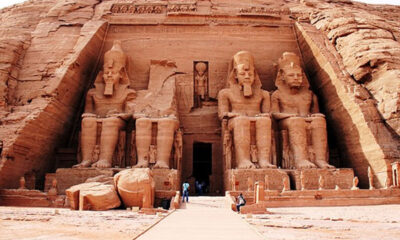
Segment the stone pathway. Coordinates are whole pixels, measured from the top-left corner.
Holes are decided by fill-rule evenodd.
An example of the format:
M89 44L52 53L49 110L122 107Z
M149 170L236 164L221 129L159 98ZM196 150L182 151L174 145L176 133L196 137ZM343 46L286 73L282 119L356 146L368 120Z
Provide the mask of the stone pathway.
M225 206L225 197L190 197L189 202L181 205L181 209L177 210L152 228L137 239L140 240L149 240L160 239L167 240L188 239L195 240L200 239L225 240L258 240L264 239L242 219L243 215L235 213Z

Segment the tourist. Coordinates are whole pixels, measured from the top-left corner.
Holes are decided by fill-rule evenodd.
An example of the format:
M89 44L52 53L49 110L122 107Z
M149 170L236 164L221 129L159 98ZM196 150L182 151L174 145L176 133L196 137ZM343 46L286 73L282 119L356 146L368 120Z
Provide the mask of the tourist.
M246 201L243 196L241 192L237 199L237 203L236 207L239 214L240 212L240 207L245 205L246 203Z
M189 192L189 188L190 186L188 182L187 183L187 179L182 185L183 191L182 202L185 202L185 196L186 198L186 202L188 202Z

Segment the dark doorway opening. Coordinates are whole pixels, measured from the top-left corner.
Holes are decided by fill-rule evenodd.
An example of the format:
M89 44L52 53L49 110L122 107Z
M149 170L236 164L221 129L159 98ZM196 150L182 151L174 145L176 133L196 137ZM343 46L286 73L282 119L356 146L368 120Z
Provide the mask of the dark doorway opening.
M195 186L196 194L201 195L205 195L209 193L209 185L210 187L209 177L212 173L212 143L195 142L193 145L193 176L195 179Z

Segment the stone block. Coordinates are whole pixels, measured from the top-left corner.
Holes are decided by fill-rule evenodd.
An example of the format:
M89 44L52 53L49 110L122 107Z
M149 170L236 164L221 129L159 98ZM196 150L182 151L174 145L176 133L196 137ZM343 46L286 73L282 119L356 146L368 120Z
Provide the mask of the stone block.
M79 184L84 183L87 179L95 177L101 175L112 177L116 171L117 170L109 169L84 168L59 168L61 169L57 169L56 173L57 185L57 189L59 194L64 194L66 189Z
M315 190L319 189L319 179L321 175L324 180L323 189L335 189L336 184L341 189L348 189L352 188L354 175L353 169L344 168L342 169L317 169L295 170L287 170L291 180L296 190L302 190L301 178L301 174L303 174L304 182L304 189L309 190Z
M96 182L90 182L76 185L71 187L66 190L66 194L68 198L70 204L70 208L74 210L106 210L118 207L120 206L121 202L115 189L113 185L104 184Z

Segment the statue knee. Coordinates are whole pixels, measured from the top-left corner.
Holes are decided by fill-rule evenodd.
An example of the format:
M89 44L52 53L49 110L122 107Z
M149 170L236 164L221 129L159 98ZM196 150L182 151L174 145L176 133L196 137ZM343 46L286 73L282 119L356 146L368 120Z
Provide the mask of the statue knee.
M240 117L236 117L230 120L231 126L235 127L238 126L244 126L244 125L249 123L249 121L248 117L238 116Z
M82 128L92 128L96 127L97 124L97 120L94 118L83 118L82 121Z
M326 126L326 122L325 118L319 117L314 117L311 122L311 128L324 128L325 130Z
M304 128L305 130L306 126L306 123L304 118L298 117L293 117L289 119L287 120L289 120L288 124L288 128L291 129L296 128L294 129Z
M144 128L150 125L151 124L151 120L147 118L139 118L141 119L137 119L136 122L136 128Z
M119 127L121 122L122 121L118 118L114 117L109 117L111 118L104 119L103 122L103 127Z
M159 128L168 129L172 129L176 130L179 126L179 122L175 119L167 118L162 118L158 120L158 124Z
M270 118L268 117L261 117L257 118L256 122L257 126L266 127L266 128L270 128L272 123Z

